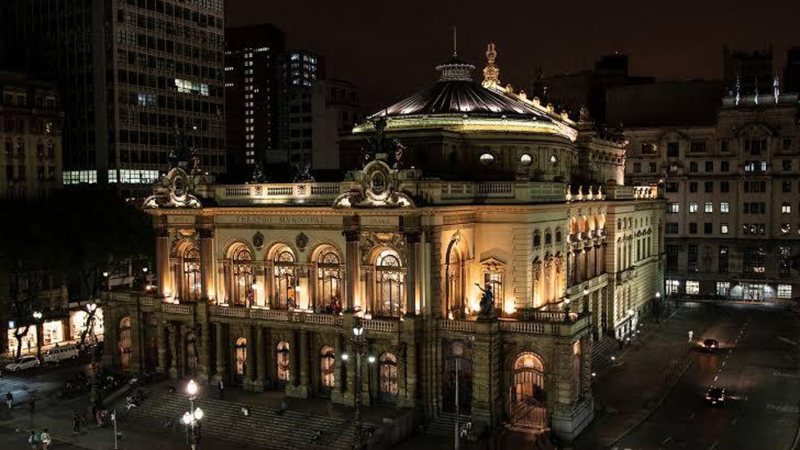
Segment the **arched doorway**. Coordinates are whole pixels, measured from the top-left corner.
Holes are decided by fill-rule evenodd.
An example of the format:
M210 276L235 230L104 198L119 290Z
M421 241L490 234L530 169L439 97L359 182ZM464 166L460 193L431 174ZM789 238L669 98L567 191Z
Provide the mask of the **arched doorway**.
M247 368L247 338L241 337L236 340L235 347L235 371L236 381L241 384L244 380Z
M320 393L323 395L329 395L335 386L335 351L333 347L329 346L325 346L321 348L320 357Z
M531 428L543 428L547 425L546 402L546 392L544 388L544 373L542 359L537 355L526 351L515 358L512 368L512 380L509 392L508 412L511 423L516 426Z
M128 371L130 367L130 362L132 351L131 326L131 321L130 317L123 317L119 323L119 328L118 332L119 336L118 344L118 348L120 359L120 364L123 371Z
M472 397L472 365L471 350L466 342L462 341L451 341L445 340L443 343L443 357L444 361L443 370L443 388L442 393L443 409L448 412L455 412L456 386L458 382L458 388L459 408L460 414L470 414Z
M388 403L395 403L398 393L398 376L397 357L392 353L386 353L382 354L379 360L379 387L380 401Z
M276 350L277 380L282 387L290 381L290 349L288 341L282 341L277 344Z

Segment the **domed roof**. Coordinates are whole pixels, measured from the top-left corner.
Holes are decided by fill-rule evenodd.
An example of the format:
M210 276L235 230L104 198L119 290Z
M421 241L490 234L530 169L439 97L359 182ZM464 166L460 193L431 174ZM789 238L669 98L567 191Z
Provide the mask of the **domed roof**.
M472 72L475 66L454 58L437 68L441 73L440 79L434 84L388 107L372 116L394 117L399 116L452 114L467 115L475 117L518 118L551 121L552 119L536 108L517 99L504 95L500 89L488 89L472 79Z

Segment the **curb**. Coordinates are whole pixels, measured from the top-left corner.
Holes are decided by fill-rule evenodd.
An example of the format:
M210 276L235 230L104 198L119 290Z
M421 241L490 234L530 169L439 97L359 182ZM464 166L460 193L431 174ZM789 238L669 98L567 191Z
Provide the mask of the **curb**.
M673 383L663 392L653 407L648 410L646 414L644 414L642 418L638 420L631 426L620 434L610 443L605 446L605 448L610 448L613 446L639 426L651 416L660 406L675 387L686 372L693 364L694 360L690 358L690 362L680 372Z

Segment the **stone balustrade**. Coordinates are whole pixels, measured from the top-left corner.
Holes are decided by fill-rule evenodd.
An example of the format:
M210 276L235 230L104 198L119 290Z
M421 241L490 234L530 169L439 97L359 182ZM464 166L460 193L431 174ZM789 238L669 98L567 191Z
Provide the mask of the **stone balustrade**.
M394 320L378 319L364 319L362 322L365 330L374 332L391 333L396 333L398 330L398 321Z
M182 304L164 303L162 306L162 310L164 313L182 315L191 315L193 311L193 304Z
M448 331L469 333L473 333L475 330L475 321L453 320L441 320L441 329L444 331Z

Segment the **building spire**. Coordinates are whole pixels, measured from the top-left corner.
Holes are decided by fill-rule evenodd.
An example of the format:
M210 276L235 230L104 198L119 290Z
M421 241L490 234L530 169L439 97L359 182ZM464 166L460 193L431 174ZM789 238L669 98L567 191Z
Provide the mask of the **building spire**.
M496 49L494 43L489 43L486 50L487 64L483 70L484 78L482 85L487 88L499 86L500 84L499 76L500 70L495 63L497 55Z
M453 58L457 58L457 28L454 24L453 29Z

